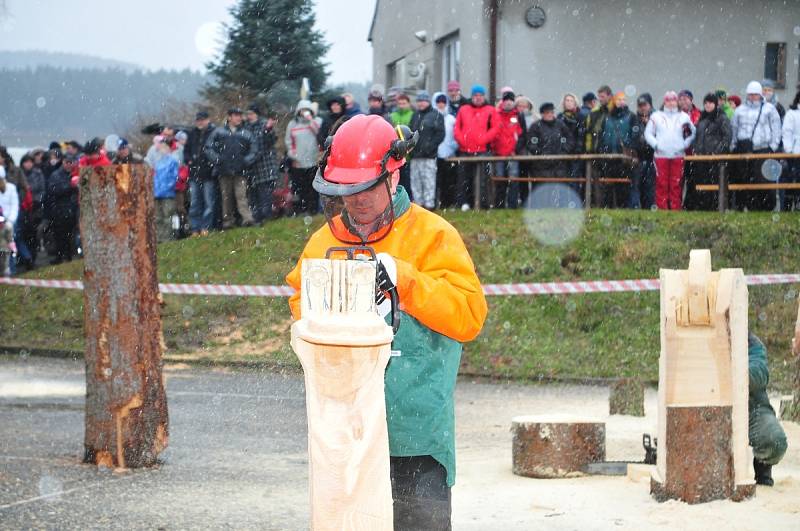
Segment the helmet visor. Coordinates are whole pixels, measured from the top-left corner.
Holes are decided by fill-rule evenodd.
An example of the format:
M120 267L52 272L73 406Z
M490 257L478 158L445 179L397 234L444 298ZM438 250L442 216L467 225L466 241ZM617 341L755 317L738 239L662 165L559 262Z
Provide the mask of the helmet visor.
M390 184L388 176L380 179L369 188L358 193L347 195L330 195L320 194L324 215L335 238L344 243L354 245L369 244L379 241L389 234L393 225L394 217Z

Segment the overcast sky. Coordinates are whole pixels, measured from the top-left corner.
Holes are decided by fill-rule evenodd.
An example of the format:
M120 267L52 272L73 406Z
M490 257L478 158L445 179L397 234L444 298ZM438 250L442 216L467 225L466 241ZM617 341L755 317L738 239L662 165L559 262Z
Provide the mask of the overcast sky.
M213 52L216 28L222 22L231 20L228 11L236 0L131 0L117 2L110 0L0 0L6 7L6 18L0 22L0 50L38 50L80 53L135 63L147 68L190 69L200 70ZM376 0L315 0L318 27L332 46L326 58L331 72L330 83L371 80L372 48L366 40Z

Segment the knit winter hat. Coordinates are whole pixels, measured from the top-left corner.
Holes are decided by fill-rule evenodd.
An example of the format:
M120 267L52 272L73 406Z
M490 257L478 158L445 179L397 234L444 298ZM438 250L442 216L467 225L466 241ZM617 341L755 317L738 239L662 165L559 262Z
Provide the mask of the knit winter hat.
M476 84L471 87L471 93L473 96L477 94L480 94L485 95L486 91L485 87L479 84Z
M678 94L679 97L684 96L688 97L691 100L693 100L693 94L690 90L686 89L682 89Z
M653 103L652 101L652 97L650 93L643 93L638 97L637 102L638 105L643 105L641 104L646 103L649 104L652 108Z
M421 101L425 101L429 102L431 101L431 97L429 93L424 90L422 90L417 93L416 99L418 102Z
M676 92L671 90L665 93L664 97L664 101L671 100L677 100L678 96Z
M542 114L546 112L553 111L555 110L555 106L553 103L549 102L544 102L546 103L541 104L539 108L539 113Z
M461 86L459 82L455 80L452 80L447 83L447 89L448 91L455 90L460 90Z

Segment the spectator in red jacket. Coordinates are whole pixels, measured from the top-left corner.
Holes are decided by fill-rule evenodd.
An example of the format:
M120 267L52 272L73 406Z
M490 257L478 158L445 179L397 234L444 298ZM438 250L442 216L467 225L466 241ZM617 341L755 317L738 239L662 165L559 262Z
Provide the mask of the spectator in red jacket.
M492 153L498 156L511 156L519 154L525 149L527 128L524 117L518 110L515 103L515 94L510 90L504 92L497 109L498 123L498 132L491 145ZM507 182L502 181L496 182L494 208L517 208L519 200L519 182L515 181ZM499 177L517 177L521 174L519 161L495 161L495 175Z
M472 86L470 103L462 106L458 112L454 129L454 136L459 146L459 156L480 156L489 154L489 146L494 140L499 129L499 119L495 108L486 102L486 91L484 87L476 84ZM487 179L485 164L461 163L458 168L457 191L457 204L461 204L462 210L469 210L470 198L473 192L472 185L477 169L479 180L479 190L473 191L480 199L481 208L488 208Z

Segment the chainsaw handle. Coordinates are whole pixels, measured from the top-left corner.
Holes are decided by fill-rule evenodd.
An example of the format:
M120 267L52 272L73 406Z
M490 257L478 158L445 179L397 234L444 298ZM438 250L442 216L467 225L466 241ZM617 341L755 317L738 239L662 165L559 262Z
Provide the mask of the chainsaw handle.
M400 324L400 315L398 307L398 295L396 287L392 287L388 292L390 302L391 306L391 316L392 330L394 335L396 335L398 331Z

